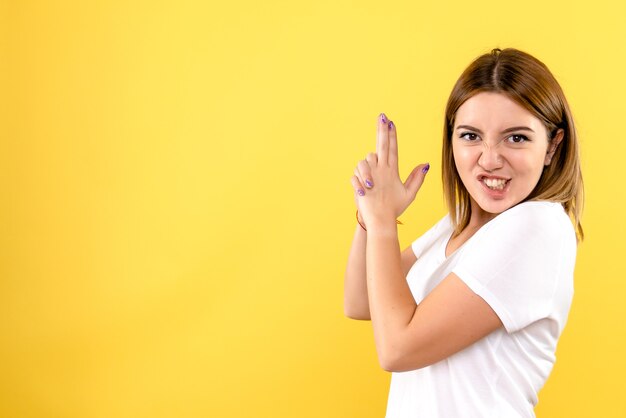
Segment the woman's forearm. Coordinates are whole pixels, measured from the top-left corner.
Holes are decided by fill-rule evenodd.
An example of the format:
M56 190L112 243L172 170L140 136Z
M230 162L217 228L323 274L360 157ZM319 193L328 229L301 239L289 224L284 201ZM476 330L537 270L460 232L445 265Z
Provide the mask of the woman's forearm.
M349 255L344 280L344 312L347 317L354 319L369 320L370 317L366 278L366 250L367 234L364 229L357 225Z
M373 325L376 347L381 364L386 370L395 360L400 351L401 339L404 331L414 315L417 306L404 276L401 264L401 255L395 222L389 222L384 224L368 225L368 238L366 248L367 289L368 294L370 314Z

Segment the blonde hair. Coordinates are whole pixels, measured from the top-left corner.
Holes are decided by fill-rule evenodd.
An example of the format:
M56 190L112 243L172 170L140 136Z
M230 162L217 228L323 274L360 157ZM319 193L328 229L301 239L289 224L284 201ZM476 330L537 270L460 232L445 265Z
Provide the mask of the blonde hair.
M481 92L493 92L503 94L523 107L543 122L550 135L549 142L553 139L559 129L563 129L564 133L563 139L557 147L550 164L546 166L536 186L525 200L560 202L573 221L579 241L583 239L584 235L580 220L583 204L583 182L580 164L578 140L571 112L564 94L560 86L545 64L527 53L511 48L502 49L496 48L490 52L480 56L472 62L459 78L452 90L446 106L443 137L442 166L442 176L445 198L455 230L454 235L458 235L468 224L471 216L470 196L457 171L454 159L451 142L455 116L458 109L468 99Z

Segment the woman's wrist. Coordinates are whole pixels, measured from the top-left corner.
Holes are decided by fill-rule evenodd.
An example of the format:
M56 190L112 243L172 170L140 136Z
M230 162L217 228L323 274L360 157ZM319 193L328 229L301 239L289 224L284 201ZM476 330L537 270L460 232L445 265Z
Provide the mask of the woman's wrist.
M357 222L361 228L365 231L367 231L367 229L362 219L358 210L357 208L356 214L356 218Z
M373 228L378 231L385 231L390 232L391 230L396 231L396 225L402 225L403 223L399 220L388 217L381 217L375 218L369 221L370 226L366 226L357 208L356 215L356 219L359 225L364 231L368 231Z
M376 219L370 220L367 226L368 228L368 235L397 235L397 229L398 221L392 218L389 219Z

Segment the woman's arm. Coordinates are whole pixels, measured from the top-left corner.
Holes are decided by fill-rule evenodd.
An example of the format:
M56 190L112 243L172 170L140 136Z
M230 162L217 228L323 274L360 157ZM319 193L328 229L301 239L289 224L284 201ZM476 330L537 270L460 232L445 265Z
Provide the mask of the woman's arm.
M404 183L399 179L397 136L395 125L382 114L379 118L376 159L370 154L367 159L359 163L359 167L352 180L359 211L368 229L365 255L366 285L370 312L379 360L383 368L390 371L402 371L420 368L441 360L482 338L503 324L487 302L473 292L454 274L449 274L418 306L411 293L403 271L395 220L414 200L428 170L428 165L417 165ZM371 179L373 186L366 191L362 187L364 175Z
M367 258L367 290L376 346L380 364L386 371L403 371L421 368L439 361L457 352L484 337L502 325L500 319L486 302L472 291L454 273L448 276L417 306L403 275L395 221L378 224L372 224L368 227Z
M367 233L361 226L357 224L348 259L344 280L344 312L347 317L358 320L371 320L368 297L366 278L366 251ZM410 245L401 253L401 265L403 277L407 276L408 272L416 260L414 253Z
M344 312L347 317L358 320L369 320L370 316L366 280L366 266L365 257L367 233L361 226L357 224L348 259L344 280Z

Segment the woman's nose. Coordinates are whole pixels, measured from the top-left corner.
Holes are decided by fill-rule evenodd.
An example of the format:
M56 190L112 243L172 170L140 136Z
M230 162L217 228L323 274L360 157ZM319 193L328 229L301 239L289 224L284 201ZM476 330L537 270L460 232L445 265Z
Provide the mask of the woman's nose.
M481 152L478 163L484 170L488 171L492 171L502 167L502 157L500 153L499 144L492 145L488 145L487 142L483 142L483 146Z

